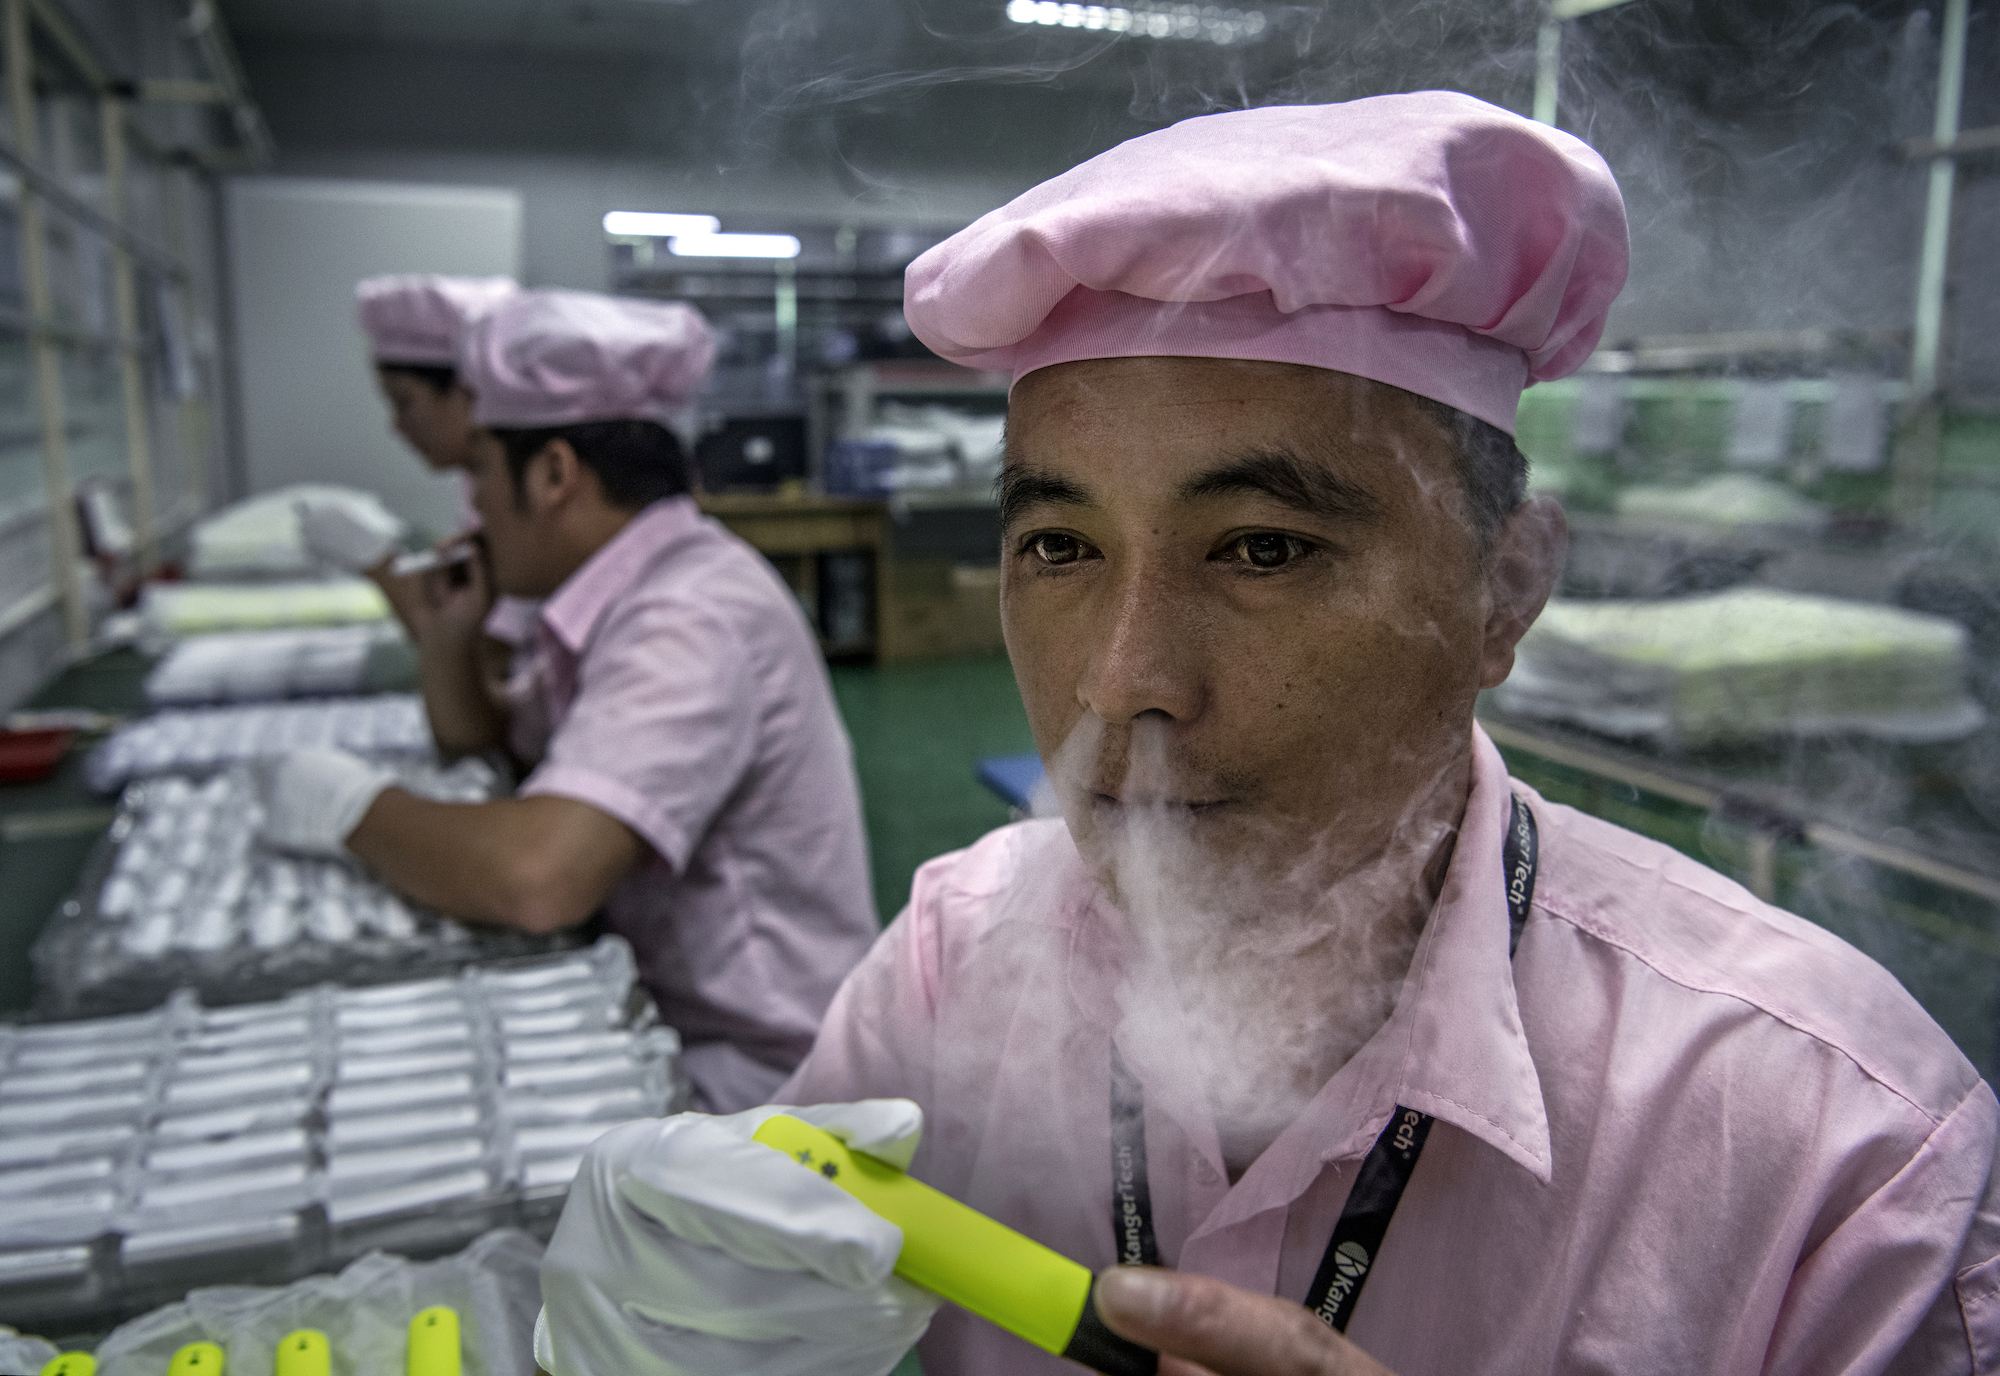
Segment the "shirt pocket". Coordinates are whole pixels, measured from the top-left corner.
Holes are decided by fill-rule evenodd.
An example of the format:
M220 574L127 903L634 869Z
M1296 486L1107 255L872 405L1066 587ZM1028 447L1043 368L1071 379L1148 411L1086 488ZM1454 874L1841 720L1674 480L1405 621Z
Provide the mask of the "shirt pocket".
M1996 1257L1959 1272L1955 1281L1955 1289L1969 1344L1973 1376L2000 1376L2000 1257Z

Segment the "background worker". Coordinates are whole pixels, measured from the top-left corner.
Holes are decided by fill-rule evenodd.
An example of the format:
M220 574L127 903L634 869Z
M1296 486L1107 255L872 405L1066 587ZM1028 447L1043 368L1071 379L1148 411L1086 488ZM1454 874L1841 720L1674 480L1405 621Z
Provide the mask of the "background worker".
M543 932L576 926L602 907L608 927L633 943L643 980L686 1045L684 1064L702 1104L725 1111L765 1100L807 1051L829 998L876 932L852 756L813 635L793 596L764 559L695 508L688 461L672 430L703 385L714 351L710 329L690 306L541 290L511 297L473 327L461 365L480 428L467 459L484 551L462 585L429 573L417 622L425 698L441 749L456 755L511 747L529 773L517 797L478 805L435 803L390 786L376 767L333 751L285 756L263 776L266 839L299 852L357 855L400 892L461 918ZM485 692L478 643L495 591L543 601L529 657L502 702Z
M464 472L474 431L472 394L458 374L457 359L468 325L519 288L510 277L467 278L430 274L392 274L365 279L356 285L357 318L368 341L376 381L390 408L392 427L432 472ZM391 561L402 549L403 529L374 523L346 504L307 501L300 511L301 535L308 552L328 567L370 578L382 592L406 630L412 630L419 589L414 579L394 575ZM525 641L533 616L532 606L501 598L490 619L489 673L496 683L507 674L512 649ZM468 491L464 502L465 528L478 524Z
M809 1059L780 1094L867 1151L1096 1270L1124 1261L1177 1269L1105 1274L1097 1284L1109 1325L1224 1373L1966 1373L2000 1349L2000 1207L1992 1178L2000 1105L1976 1071L1890 975L1851 947L1665 846L1544 800L1514 781L1473 715L1477 693L1504 680L1562 565L1561 509L1526 495L1526 466L1509 433L1523 385L1571 372L1594 347L1627 265L1623 204L1603 161L1577 139L1462 95L1434 92L1208 116L1133 140L1019 197L911 264L905 283L910 326L944 357L1013 374L1002 497L1003 614L1010 656L1063 816L1009 827L919 870L908 907L841 990ZM877 1376L918 1333L927 1376L1019 1376L1074 1368L890 1275L903 1237L832 1183L748 1139L762 1112L621 1126L587 1156L544 1263L539 1360L556 1376L785 1372Z

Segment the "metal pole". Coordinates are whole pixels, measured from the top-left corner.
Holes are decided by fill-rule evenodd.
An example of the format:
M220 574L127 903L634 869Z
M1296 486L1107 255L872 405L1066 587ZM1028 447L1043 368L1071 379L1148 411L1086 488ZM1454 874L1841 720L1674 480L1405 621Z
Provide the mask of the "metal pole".
M1938 388L1956 158L1946 150L1958 136L1963 87L1968 10L1967 0L1946 0L1933 140L1940 150L1930 161L1926 207L1915 308L1914 337L1911 365L1911 385L1914 396L1927 397Z
M25 178L19 186L19 222L24 286L31 324L42 327L31 338L44 465L44 484L52 546L52 579L62 611L66 638L71 647L83 645L89 634L88 614L79 567L81 547L74 496L68 472L66 445L67 424L58 350L45 328L53 323L46 257L46 238L40 198ZM8 88L17 150L27 162L35 162L39 149L33 86L32 53L26 0L6 0L4 13Z
M1551 14L1543 19L1537 34L1537 61L1533 113L1533 120L1553 127L1557 121L1559 97L1561 22Z
M1957 138L1962 100L1968 8L1967 0L1945 0L1937 102L1933 132L1934 153L1928 170L1926 206L1914 312L1910 378L1910 404L1899 433L1892 463L1891 500L1896 517L1906 526L1920 528L1928 519L1934 499L1942 435L1941 365L1956 159L1948 150Z
M129 255L120 242L111 243L116 318L120 342L120 358L139 575L148 576L157 568L159 552L158 518L133 266ZM99 100L107 194L107 208L111 218L122 225L127 215L126 102L112 95Z

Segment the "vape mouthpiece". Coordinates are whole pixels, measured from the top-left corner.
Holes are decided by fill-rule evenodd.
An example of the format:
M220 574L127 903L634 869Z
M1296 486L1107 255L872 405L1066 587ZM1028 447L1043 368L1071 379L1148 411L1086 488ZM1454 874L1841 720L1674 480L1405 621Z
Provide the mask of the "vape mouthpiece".
M879 1160L852 1152L834 1136L788 1115L770 1117L753 1135L754 1140L784 1153L838 1185L872 1211L902 1228L904 1242L895 1273L1049 1352L1111 1376L1155 1376L1158 1355L1113 1333L1096 1313L1092 1297L1093 1274L1088 1268L985 1216Z
M331 1376L331 1355L329 1342L324 1332L314 1329L300 1329L288 1334L281 1340L275 1356L275 1376Z
M218 1345L208 1342L195 1342L183 1346L176 1351L169 1364L167 1376L222 1376L225 1365L224 1352Z
M461 1355L459 1317L455 1310L447 1306L434 1306L420 1311L409 1323L405 1376L461 1376Z

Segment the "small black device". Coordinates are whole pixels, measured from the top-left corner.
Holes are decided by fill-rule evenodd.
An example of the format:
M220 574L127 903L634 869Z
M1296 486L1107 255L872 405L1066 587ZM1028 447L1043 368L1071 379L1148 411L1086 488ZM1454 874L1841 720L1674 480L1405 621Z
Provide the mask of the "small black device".
M708 492L774 490L787 480L803 480L807 475L805 418L797 415L728 418L721 427L703 436L696 445L696 456L704 487Z

